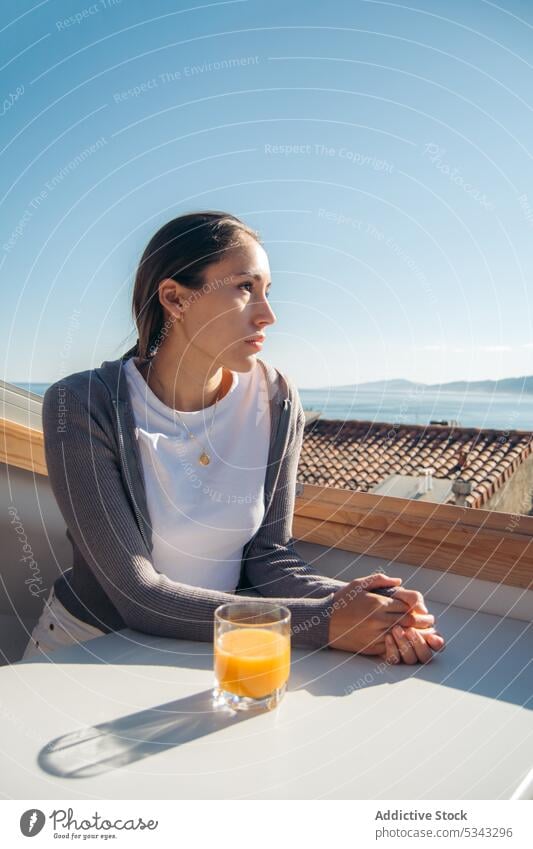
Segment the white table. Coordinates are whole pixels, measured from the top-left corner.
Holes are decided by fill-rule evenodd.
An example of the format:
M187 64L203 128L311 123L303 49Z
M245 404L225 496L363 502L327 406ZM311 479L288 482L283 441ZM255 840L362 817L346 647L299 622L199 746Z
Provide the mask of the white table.
M446 650L427 665L383 667L374 659L326 649L312 653L294 649L289 689L278 710L254 715L213 710L210 703L212 680L212 645L168 640L127 630L58 652L53 656L0 668L0 793L3 798L61 799L144 798L443 799L508 799L533 766L533 679L531 626L526 622L434 603L430 605L447 640Z

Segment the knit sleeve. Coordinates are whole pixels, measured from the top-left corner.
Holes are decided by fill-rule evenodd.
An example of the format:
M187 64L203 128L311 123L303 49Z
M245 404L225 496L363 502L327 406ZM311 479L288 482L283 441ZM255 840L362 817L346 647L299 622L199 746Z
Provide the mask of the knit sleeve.
M248 583L264 596L282 595L288 597L321 597L347 586L347 582L322 576L300 557L294 548L294 539L291 535L295 503L297 470L302 446L305 423L305 415L296 389L293 389L293 405L287 447L281 462L272 502L260 528L247 549L243 565Z
M128 627L145 633L177 638L212 642L215 609L221 604L244 599L241 595L199 588L173 581L155 570L150 552L139 529L123 480L112 421L106 421L100 411L89 410L87 404L68 386L59 382L49 387L44 397L42 411L45 454L50 485L68 529L87 565ZM327 644L329 608L330 598L308 599L277 598L272 600L289 607L292 615L293 645L320 648Z

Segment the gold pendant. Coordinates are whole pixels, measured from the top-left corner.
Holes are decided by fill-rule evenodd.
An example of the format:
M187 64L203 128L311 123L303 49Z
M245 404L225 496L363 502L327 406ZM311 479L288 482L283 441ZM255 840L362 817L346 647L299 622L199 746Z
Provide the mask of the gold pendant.
M210 463L210 459L208 455L204 452L200 455L199 460L199 461L202 465L206 466Z

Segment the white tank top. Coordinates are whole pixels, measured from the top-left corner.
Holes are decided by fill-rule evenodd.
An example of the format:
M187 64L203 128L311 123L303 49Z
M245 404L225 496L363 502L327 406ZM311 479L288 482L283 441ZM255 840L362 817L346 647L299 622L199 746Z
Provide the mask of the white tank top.
M191 439L172 408L167 406L154 394L137 368L137 358L130 357L124 367L131 399L146 488L147 501L152 527L154 565L157 571L180 583L234 593L239 580L243 548L260 526L264 517L264 489L270 439L270 412L265 375L259 362L249 373L232 372L233 380L230 390L217 404L213 429L208 437L215 405L198 411L178 413L197 439ZM206 467L197 461L204 448L211 459Z

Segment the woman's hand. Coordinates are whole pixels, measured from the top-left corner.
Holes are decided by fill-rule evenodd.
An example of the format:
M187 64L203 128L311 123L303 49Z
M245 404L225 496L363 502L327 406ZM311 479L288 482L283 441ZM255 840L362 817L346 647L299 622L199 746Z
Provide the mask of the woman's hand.
M400 619L400 624L396 624L385 638L386 648L383 659L392 664L403 662L408 664L425 663L431 661L434 652L443 650L445 645L444 638L432 627L425 628L413 627L403 628ZM419 601L411 611L424 613L428 612L422 596L419 592ZM394 597L402 599L409 605L411 599L406 596L407 591L401 587L394 591Z
M402 595L395 598L376 594L371 590L382 587L399 587L401 579L387 576L381 573L376 573L369 576L353 580L335 594L333 600L334 611L330 618L328 645L335 649L370 655L385 655L387 650L385 636L397 622L407 627L428 628L434 624L434 617L426 612L415 609L423 600L420 594L412 590L396 590Z

